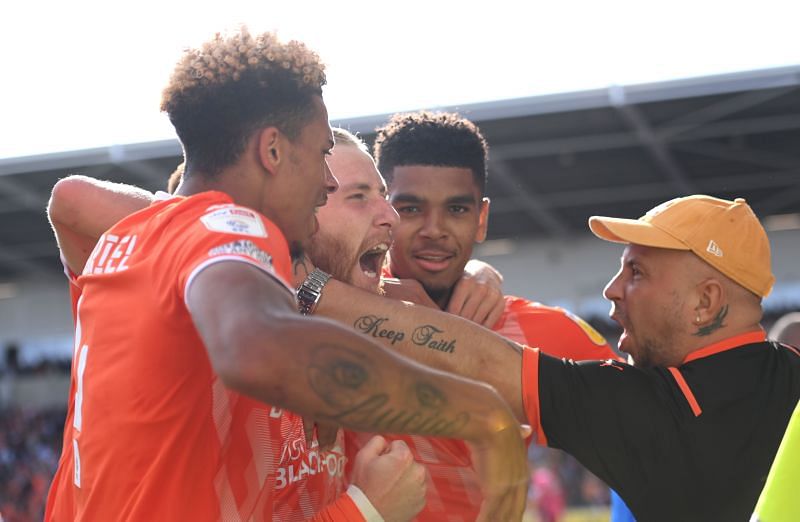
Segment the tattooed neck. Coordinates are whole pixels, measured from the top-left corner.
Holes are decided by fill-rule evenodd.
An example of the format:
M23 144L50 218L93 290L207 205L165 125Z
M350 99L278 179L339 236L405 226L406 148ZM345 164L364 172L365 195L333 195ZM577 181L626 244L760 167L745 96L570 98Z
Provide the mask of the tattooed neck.
M711 323L705 326L698 327L698 330L693 335L700 337L707 336L722 328L726 326L723 322L728 313L728 305L724 305L717 315Z

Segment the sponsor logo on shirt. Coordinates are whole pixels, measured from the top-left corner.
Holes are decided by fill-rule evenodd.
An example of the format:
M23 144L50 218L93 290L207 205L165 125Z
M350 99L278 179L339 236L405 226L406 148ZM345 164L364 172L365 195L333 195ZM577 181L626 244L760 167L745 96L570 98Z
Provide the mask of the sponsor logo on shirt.
M228 207L218 208L207 213L200 218L201 221L208 230L215 232L227 233L266 238L267 232L261 219L256 212L240 207L230 206Z
M237 240L212 248L208 253L210 257L221 255L228 255L233 254L246 256L252 259L261 265L272 269L272 257L267 253L260 249L256 244L249 240Z
M330 477L343 478L347 459L344 455L341 448L337 445L329 451L320 452L315 439L309 449L303 436L286 443L283 448L279 465L276 476L275 489L281 490L291 485L322 473L327 473Z

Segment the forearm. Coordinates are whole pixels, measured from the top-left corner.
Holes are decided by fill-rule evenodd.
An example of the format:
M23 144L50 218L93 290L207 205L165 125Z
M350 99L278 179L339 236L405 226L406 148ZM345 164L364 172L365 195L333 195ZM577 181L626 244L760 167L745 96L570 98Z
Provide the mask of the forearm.
M469 321L440 311L387 299L361 290L332 279L326 286L315 313L352 326L357 330L401 354L430 367L454 373L492 385L509 404L517 418L525 422L521 393L521 346Z
M485 438L487 432L506 428L511 418L494 390L485 385L423 366L382 348L363 336L326 319L309 319L287 314L272 335L281 341L273 349L276 356L247 362L250 373L242 384L241 391L267 402L329 422L333 422L354 430L387 433L407 433L458 438L475 441ZM254 338L243 345L264 344L261 336L260 341Z

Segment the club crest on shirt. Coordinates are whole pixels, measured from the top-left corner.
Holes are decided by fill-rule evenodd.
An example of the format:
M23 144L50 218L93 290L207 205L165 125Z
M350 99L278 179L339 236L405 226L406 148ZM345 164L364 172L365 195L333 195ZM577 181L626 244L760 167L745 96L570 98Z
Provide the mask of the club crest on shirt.
M200 220L209 231L217 232L235 234L266 238L267 232L261 219L257 213L248 209L231 205L232 206L216 207L212 210L201 217Z
M567 310L562 309L566 316L578 325L595 345L602 346L606 344L605 338L595 329L585 321Z
M237 240L212 248L208 253L210 257L221 255L243 255L252 259L260 265L272 270L272 257L267 253L262 250L254 243L248 240Z

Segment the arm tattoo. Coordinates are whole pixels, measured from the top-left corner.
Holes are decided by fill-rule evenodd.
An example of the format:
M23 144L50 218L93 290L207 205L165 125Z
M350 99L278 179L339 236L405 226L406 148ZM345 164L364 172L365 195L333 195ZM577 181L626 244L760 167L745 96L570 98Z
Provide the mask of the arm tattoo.
M708 325L704 326L698 328L697 332L692 335L699 336L697 337L707 336L720 329L727 325L722 322L728 313L728 305L724 305L712 322Z
M345 425L357 426L372 431L395 432L410 432L433 435L457 435L460 429L469 422L469 414L463 411L449 416L441 412L447 405L447 398L441 390L429 382L416 382L410 395L416 398L416 407L399 408L390 404L390 395L383 391L383 380L366 356L342 347L328 345L317 348L313 355L314 361L307 372L311 389L331 407L331 412L316 414L316 418Z
M372 315L365 315L356 319L353 325L355 329L374 338L385 339L391 347L406 338L405 332L388 328L389 318ZM445 331L430 324L426 324L415 328L411 335L412 344L447 353L454 353L456 348L456 339L448 339L441 335Z
M298 275L298 274L302 273L305 278L310 274L304 263L305 259L304 256L293 257L293 271L294 275Z

